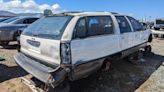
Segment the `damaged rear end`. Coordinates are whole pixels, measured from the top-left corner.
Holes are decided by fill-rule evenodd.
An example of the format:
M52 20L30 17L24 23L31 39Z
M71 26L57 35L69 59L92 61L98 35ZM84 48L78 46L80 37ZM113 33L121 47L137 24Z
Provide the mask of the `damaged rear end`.
M21 67L40 81L47 84L51 84L54 86L56 86L62 82L65 78L67 74L67 70L64 68L62 67L65 67L65 65L69 65L71 62L71 54L69 50L69 43L61 42L61 39L65 29L72 18L72 16L53 16L51 17L46 17L41 19L37 21L33 24L28 27L22 34L20 37L20 41L21 47L20 52L15 56L15 60L17 64L21 66Z

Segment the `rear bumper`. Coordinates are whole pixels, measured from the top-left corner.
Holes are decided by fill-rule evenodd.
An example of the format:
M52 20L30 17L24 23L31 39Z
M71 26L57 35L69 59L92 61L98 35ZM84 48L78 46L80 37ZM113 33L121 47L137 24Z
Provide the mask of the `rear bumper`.
M62 77L65 77L66 73L63 69L60 68L60 66L56 66L56 68L52 68L44 65L40 63L35 60L32 59L28 57L22 53L18 53L14 58L17 64L21 66L24 70L31 74L35 77L41 81L45 83L54 83L60 81L62 81L60 80L64 78ZM53 79L49 80L47 80L51 77Z

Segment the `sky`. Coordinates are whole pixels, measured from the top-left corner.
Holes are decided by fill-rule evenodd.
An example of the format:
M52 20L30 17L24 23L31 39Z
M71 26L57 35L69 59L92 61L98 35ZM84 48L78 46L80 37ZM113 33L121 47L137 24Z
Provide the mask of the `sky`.
M18 13L23 12L43 12L44 9L50 9L54 12L73 11L102 11L117 12L123 14L129 15L134 17L138 19L142 19L145 18L148 20L152 20L158 18L164 18L164 8L162 8L164 4L164 0L0 0L0 9L14 12Z

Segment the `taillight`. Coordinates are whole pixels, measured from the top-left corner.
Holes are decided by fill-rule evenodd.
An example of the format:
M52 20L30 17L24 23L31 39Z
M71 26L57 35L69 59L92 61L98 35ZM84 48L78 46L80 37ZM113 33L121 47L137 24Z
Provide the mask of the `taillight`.
M70 43L61 43L61 64L71 64L71 52Z

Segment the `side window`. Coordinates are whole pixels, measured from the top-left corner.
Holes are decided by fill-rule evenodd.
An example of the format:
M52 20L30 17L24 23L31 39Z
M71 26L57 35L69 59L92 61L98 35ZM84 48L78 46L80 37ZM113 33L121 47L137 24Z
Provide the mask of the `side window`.
M134 30L135 31L142 31L144 27L143 26L140 22L131 17L128 17L128 18L131 23Z
M37 20L39 18L28 18L23 20L23 24L31 24Z
M75 38L85 38L86 36L87 31L86 24L86 20L87 19L84 18L80 19L77 23L77 24L75 28Z
M28 24L31 24L37 20L39 18L32 18L28 19Z
M17 24L23 24L23 21L25 20L21 19L15 22Z
M24 19L23 22L23 24L28 24L28 19Z
M113 34L114 33L113 28L113 24L112 20L110 16L96 16L92 17L87 17L88 21L88 31L87 35L90 36L102 35L107 34Z
M127 20L124 16L116 16L116 18L118 22L120 30L120 34L121 33L133 32L131 30L131 28Z

